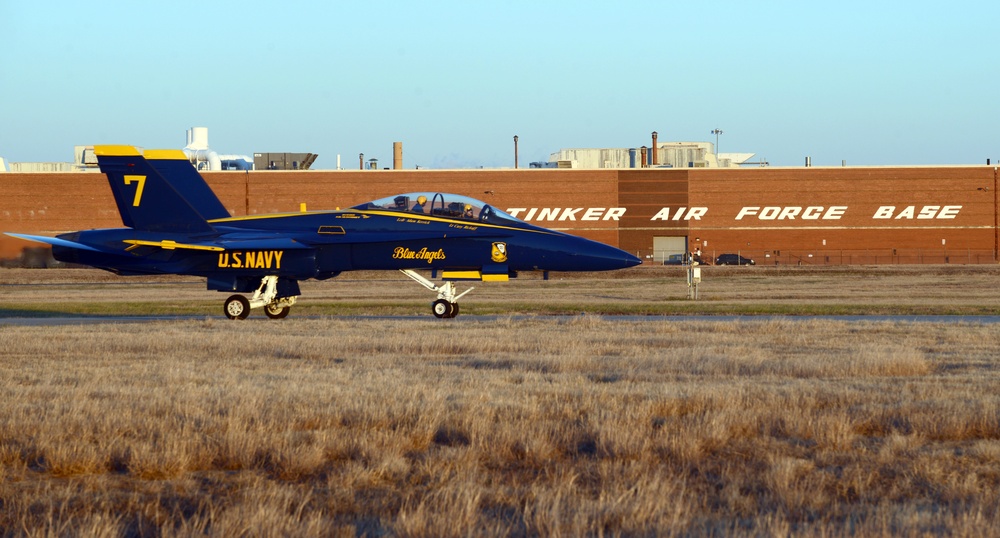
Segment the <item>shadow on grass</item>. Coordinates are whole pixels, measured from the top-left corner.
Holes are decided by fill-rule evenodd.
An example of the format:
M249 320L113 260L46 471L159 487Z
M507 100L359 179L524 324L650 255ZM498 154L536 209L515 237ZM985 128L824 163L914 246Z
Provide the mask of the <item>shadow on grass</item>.
M9 318L49 318L72 317L90 317L94 315L68 311L55 310L33 309L4 308L0 307L0 319Z

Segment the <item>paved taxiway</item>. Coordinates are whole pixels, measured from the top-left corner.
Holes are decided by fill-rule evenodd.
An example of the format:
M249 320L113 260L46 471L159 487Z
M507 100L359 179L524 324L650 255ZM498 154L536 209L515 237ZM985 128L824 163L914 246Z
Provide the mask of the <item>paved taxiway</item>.
M869 315L815 316L721 315L717 316L701 315L680 316L676 315L661 316L655 315L644 316L626 315L598 315L601 320L619 322L692 322L761 322L773 320L808 321L818 320L852 322L872 322L994 324L1000 323L1000 316L922 315ZM186 315L158 315L154 316L63 316L41 317L0 317L0 326L31 326L50 327L76 325L119 324L217 320L221 322L230 322L222 316ZM451 319L439 319L426 315L387 315L383 316L335 316L335 319L435 321L443 323L480 322L491 322L500 319L533 320L546 319L565 321L577 316L557 315L464 315ZM286 320L275 321L261 316L231 322L236 323L280 323ZM331 319L331 316L299 316L288 320L301 319L308 320Z

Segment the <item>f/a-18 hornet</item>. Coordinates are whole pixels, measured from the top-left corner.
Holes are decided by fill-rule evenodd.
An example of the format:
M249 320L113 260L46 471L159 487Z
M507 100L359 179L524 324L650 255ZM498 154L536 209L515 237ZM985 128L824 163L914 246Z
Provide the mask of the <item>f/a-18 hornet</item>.
M209 290L237 292L224 301L224 314L231 319L245 319L253 308L262 307L269 318L285 318L300 294L299 280L332 278L347 270L398 270L438 295L432 304L432 313L439 318L455 317L459 311L459 299L469 292L456 293L455 280L506 281L521 271L605 271L640 265L641 260L626 252L598 242L529 224L478 200L459 195L430 192L401 194L344 209L241 216L231 216L181 150L140 150L130 146L94 146L101 171L107 176L125 228L84 230L51 237L8 233L12 236L50 244L56 260L104 269L122 275L179 274L206 277ZM432 278L439 274L443 282L439 286L416 271L430 269Z

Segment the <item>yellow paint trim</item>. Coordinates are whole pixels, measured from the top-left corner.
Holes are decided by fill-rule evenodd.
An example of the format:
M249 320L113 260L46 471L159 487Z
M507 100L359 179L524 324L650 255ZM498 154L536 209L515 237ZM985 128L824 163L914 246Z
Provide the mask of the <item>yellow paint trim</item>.
M442 271L442 279L454 279L477 280L482 280L483 274L479 271Z
M274 213L268 214L230 217L215 219L213 219L206 221L212 224L216 223L235 222L256 220L291 217L300 217L310 215L315 215L327 213L333 213L331 212L320 212L303 213Z
M94 149L96 156L137 156L141 155L136 147L128 145L95 145Z
M181 249L192 250L214 251L219 252L226 250L223 247L177 243L171 240L158 241L132 240L124 240L123 242L134 246L127 249L128 250L136 246L145 246L158 247L167 250Z
M509 226L486 223L478 221L458 218L450 218L404 212L399 212L380 210L355 210L356 213L392 217L403 217L411 219L456 224L461 224L466 226L519 231L548 234L553 234L548 230L530 230Z
M510 226L500 225L462 219L453 219L412 213L377 210L345 210L329 211L316 211L308 213L278 213L258 215L240 216L208 220L209 224L256 220L310 215L329 214L341 214L368 215L403 218L454 224L460 224L468 226L495 229L556 235L558 233L550 229L534 230L526 229Z
M164 160L189 160L182 150L174 149L148 149L144 150L143 154L147 159Z
M449 280L449 279L464 280L480 280L486 282L507 282L509 279L507 274L484 274L480 271L442 271L442 279Z

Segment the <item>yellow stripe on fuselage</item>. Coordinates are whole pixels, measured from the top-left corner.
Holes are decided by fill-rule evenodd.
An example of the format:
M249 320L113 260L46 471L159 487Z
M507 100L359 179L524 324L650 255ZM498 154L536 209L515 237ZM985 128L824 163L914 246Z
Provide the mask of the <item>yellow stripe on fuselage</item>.
M329 214L343 214L366 215L393 217L453 224L460 224L466 226L492 228L490 229L512 230L555 235L559 232L543 229L537 230L487 223L471 220L447 218L415 213L386 211L380 210L344 210L340 211L319 211L308 213L279 213L215 219L209 220L210 224L290 217L300 217L308 215Z
M212 219L207 221L211 224L246 221L269 219L279 218L294 217L311 216L321 214L330 214L335 213L332 211L315 211L317 212L304 213L300 212L290 213L273 213L269 214L228 217L216 219Z
M223 247L177 243L171 240L157 241L133 240L123 240L124 243L136 246L145 246L158 247L167 250L181 249L192 250L219 251L225 251Z

